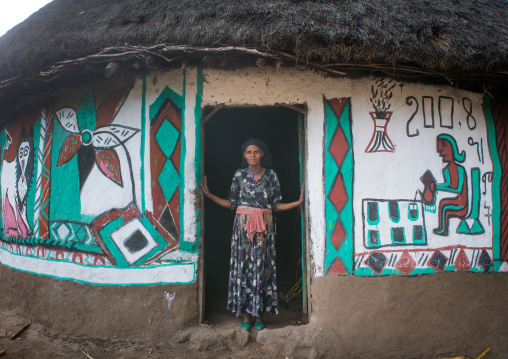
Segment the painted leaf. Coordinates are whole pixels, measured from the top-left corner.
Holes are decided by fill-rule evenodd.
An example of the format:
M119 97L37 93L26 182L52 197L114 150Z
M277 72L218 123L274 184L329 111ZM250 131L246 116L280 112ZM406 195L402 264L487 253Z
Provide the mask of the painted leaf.
M70 161L74 156L79 148L81 144L81 135L70 134L65 140L61 148L57 164L57 168L58 167Z
M98 129L94 132L93 141L93 146L97 148L111 148L119 145L125 142L137 133L140 130L121 125L112 125L110 126L105 126Z
M96 114L94 98L93 91L89 90L83 98L78 108L77 112L79 128L81 131L88 130L92 132L95 130L96 122Z
M75 134L79 134L80 132L78 124L77 114L75 110L71 108L64 108L57 111L55 115L59 121L63 129L71 133Z
M115 150L109 149L96 151L96 163L98 167L104 175L119 185L123 187L123 184L121 174L120 164L118 156Z
M126 88L115 92L106 98L102 104L98 107L96 117L96 127L106 126L106 125L110 124L123 104L125 100L131 89L132 88Z

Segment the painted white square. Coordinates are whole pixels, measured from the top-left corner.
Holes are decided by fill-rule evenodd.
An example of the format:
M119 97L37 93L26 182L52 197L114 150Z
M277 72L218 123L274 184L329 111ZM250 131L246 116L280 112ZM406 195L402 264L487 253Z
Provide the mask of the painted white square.
M65 224L61 224L57 229L57 233L60 239L62 240L66 240L68 235L70 234L70 230L68 228Z
M116 230L112 232L110 236L119 249L126 260L129 264L133 264L157 246L156 242L140 221L139 219L135 218L129 222ZM138 230L143 234L147 241L147 244L141 249L133 253L129 251L125 245L125 241Z

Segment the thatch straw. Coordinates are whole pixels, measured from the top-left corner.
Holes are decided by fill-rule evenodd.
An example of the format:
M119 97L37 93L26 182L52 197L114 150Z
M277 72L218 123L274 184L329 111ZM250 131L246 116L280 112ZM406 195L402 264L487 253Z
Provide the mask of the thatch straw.
M107 47L128 45L151 46L158 44L188 45L198 47L235 46L254 48L265 51L282 51L304 61L308 60L321 63L370 63L388 65L408 65L439 73L492 72L508 71L508 2L504 0L439 0L411 1L389 0L371 1L349 0L340 1L298 0L265 1L255 0L216 1L164 0L55 0L0 38L0 80L39 71L57 62L98 53Z

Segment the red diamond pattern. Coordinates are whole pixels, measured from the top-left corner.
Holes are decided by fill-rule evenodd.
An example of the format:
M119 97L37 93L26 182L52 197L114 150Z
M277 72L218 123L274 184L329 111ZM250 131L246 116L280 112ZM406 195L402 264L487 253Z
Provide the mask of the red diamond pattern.
M340 213L348 199L348 195L346 190L340 170L345 157L349 151L350 147L342 128L338 122L338 124L330 144L328 150L337 164L338 170L334 180L334 183L330 191L327 195L329 199L334 206L338 213ZM347 235L341 222L338 219L330 239L336 250L339 250ZM343 97L342 99L333 99L328 102L339 122L341 116L348 99ZM328 270L328 273L335 273L346 274L347 271L339 257L337 256Z
M347 272L342 262L338 256L331 265L328 270L327 274L335 273L342 274L346 274Z
M350 147L341 126L338 125L329 148L329 152L333 157L337 164L339 168L342 166L342 163Z
M464 250L460 249L455 260L454 264L455 268L459 270L460 271L468 271L471 269L471 265L469 260Z
M416 262L414 260L408 252L409 251L404 251L399 260L396 262L395 267L399 272L405 275L409 275L413 270L416 266Z
M335 182L328 196L329 199L335 207L338 213L340 213L348 199L345 187L343 181L342 174L337 174Z
M340 220L337 220L336 224L330 239L334 246L336 250L338 250L342 244L346 236L346 233Z

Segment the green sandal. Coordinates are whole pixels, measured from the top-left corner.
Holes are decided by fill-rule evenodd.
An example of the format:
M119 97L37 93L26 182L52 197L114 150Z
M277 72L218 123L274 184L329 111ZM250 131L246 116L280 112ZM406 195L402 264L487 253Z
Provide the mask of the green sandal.
M264 323L265 322L260 321L256 321L255 324L255 328L259 331L265 329L266 327Z
M242 322L240 326L241 329L248 331L250 331L251 327L251 323L249 322Z

